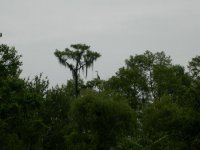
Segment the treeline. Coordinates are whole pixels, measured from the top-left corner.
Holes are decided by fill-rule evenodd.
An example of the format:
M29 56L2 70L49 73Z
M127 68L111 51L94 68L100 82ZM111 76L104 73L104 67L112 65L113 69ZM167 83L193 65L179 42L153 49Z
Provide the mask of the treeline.
M139 55L131 56L125 62L125 66L119 69L114 76L107 80L101 80L98 74L96 78L85 83L81 78L80 74L81 70L86 71L101 56L98 53L91 51L89 46L82 44L73 45L63 51L56 50L55 55L58 59L60 63L69 68L73 75L73 79L68 81L66 85L58 86L50 88L48 79L38 75L33 80L19 78L21 71L20 67L22 63L20 60L21 57L14 48L2 44L0 47L0 149L5 150L108 150L200 150L200 56L197 56L188 63L188 72L182 65L174 65L170 57L163 52L153 53L149 51ZM69 63L68 59L74 62L75 63Z

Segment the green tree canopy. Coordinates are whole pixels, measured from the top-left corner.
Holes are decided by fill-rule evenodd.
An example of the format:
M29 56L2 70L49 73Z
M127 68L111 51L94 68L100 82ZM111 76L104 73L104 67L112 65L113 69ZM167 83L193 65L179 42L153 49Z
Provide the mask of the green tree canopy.
M83 149L102 150L109 149L117 144L121 138L130 136L136 133L136 121L135 112L125 103L119 100L114 100L108 97L98 94L87 93L72 104L70 116L72 129L70 129L70 133L67 137L68 142L69 146L69 149L75 149L73 150Z
M19 76L21 72L20 67L22 64L21 60L20 62L21 55L18 55L17 52L14 47L10 48L9 46L3 44L1 45L0 46L0 78L10 76L10 77Z
M192 59L189 63L188 67L193 78L195 78L200 77L200 56L197 56L193 58Z

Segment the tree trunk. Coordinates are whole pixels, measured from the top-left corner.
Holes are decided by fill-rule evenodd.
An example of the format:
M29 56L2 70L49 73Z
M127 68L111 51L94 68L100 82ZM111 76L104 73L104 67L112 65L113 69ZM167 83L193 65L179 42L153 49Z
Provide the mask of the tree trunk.
M75 95L77 98L79 94L78 83L78 75L76 70L74 73L74 79L75 89L74 93L75 91Z

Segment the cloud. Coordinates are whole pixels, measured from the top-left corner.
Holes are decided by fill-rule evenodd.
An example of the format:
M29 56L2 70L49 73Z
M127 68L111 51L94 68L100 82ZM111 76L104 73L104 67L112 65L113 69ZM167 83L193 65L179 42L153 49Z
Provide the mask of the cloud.
M102 54L102 58L96 62L95 66L103 78L108 78L116 72L118 68L124 65L124 59L137 53L142 53L147 49L155 51L165 50L167 54L172 55L176 63L186 65L187 61L199 53L200 23L200 12L199 10L200 0L170 0L166 1L158 0L72 0L23 0L15 1L1 0L0 11L1 24L0 25L0 30L3 34L3 38L1 38L1 42L15 46L23 56L23 76L33 76L42 72L48 76L53 86L57 83L61 84L71 77L70 72L60 65L53 54L55 49L63 49L75 43L85 43L91 45L92 49L96 50ZM95 76L92 71L90 78Z

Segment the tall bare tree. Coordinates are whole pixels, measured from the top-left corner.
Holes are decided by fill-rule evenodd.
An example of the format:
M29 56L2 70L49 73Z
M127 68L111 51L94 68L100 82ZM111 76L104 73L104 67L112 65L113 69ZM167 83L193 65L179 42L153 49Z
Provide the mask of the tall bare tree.
M72 49L67 48L63 51L56 50L54 54L58 59L60 63L66 67L68 67L72 73L73 78L74 82L74 93L76 97L79 95L78 83L80 74L80 70L86 71L85 72L87 77L87 74L88 68L92 67L95 61L101 56L99 53L91 51L90 48L90 46L83 44L75 44L70 46Z

